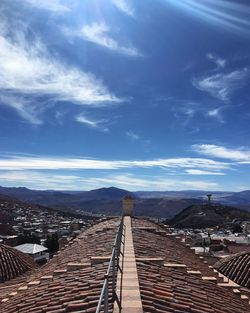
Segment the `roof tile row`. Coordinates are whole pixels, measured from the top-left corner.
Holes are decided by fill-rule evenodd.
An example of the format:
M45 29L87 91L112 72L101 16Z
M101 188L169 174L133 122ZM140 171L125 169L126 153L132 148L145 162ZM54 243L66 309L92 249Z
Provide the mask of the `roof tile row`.
M237 293L232 292L233 287L227 288L218 286L218 282L223 281L210 265L210 267L187 247L178 240L172 236L167 236L162 232L151 231L140 228L140 220L136 220L136 227L133 228L134 246L137 259L137 266L139 282L143 307L143 312L157 312L186 313L190 312L195 313L245 313L250 312L248 301L248 297L243 301L241 292ZM165 264L147 261L146 257L163 257ZM164 266L171 263L186 265L181 267L175 266ZM146 258L143 262L141 257Z

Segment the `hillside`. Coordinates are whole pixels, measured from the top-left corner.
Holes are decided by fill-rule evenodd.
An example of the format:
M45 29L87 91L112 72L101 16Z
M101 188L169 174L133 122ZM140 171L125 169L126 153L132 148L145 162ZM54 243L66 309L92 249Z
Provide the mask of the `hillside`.
M204 205L191 205L175 216L170 222L171 226L182 228L202 228L219 226L223 226L231 222L235 219L246 220L250 220L250 213L233 207L221 205L210 205L212 206Z
M73 209L85 211L93 213L112 215L121 215L122 199L125 195L130 194L135 198L135 209L136 215L163 218L171 218L187 207L194 204L201 204L205 202L207 191L198 191L192 190L188 191L136 192L132 193L126 190L113 187L107 188L102 188L89 191L80 191L32 190L25 188L14 188L0 187L0 193L12 197L16 198L29 203L42 205L66 211ZM222 203L224 205L230 205L244 208L246 210L250 210L250 203L249 191L229 193L225 192L213 192L213 201Z
M135 215L146 216L161 218L171 218L187 207L195 203L202 203L202 201L198 199L185 199L151 198L140 198L135 194L129 192L129 191L113 187L107 188L102 188L89 191L77 192L45 191L32 190L25 188L8 188L0 187L0 193L20 199L22 201L51 207L65 211L72 209L76 209L93 213L112 215L121 215L122 199L125 195L130 194L135 198Z

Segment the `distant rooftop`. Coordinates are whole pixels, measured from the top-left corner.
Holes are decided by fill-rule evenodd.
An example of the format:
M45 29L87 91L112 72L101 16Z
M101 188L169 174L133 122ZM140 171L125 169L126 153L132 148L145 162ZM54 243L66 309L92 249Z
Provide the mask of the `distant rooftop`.
M27 254L35 254L41 252L46 251L49 249L43 246L38 244L26 243L24 244L22 244L15 247L16 250L17 248L17 250Z

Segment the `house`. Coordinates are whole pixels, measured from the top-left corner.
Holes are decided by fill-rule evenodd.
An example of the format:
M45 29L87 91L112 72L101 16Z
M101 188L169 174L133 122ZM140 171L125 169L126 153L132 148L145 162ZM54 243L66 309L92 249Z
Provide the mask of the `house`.
M40 263L41 262L50 260L49 259L49 257L48 248L38 244L28 243L24 243L26 244L22 244L15 247L17 250L29 255L33 258L33 260Z

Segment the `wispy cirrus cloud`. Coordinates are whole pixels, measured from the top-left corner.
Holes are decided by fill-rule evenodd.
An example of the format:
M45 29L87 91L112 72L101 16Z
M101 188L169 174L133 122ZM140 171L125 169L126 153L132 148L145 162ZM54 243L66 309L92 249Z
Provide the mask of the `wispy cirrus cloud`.
M79 180L81 177L77 175L66 175L54 173L45 173L37 171L4 171L0 173L0 182L4 182L5 185L12 186L16 186L18 183L18 186L24 186L32 189L36 188L37 189L48 189L67 190L71 190L73 189L78 190L79 186Z
M243 147L235 149L230 149L222 146L210 144L197 144L192 146L194 151L207 156L212 157L220 158L238 162L238 163L245 164L250 164L250 149Z
M142 176L138 177L131 174L121 174L123 173L106 175L102 177L94 177L96 176L87 177L76 175L71 175L51 173L45 173L38 171L5 171L0 173L0 184L3 182L9 186L17 186L15 185L24 186L33 189L45 189L68 190L79 190L80 185L84 186L85 190L96 188L115 186L119 188L128 189L132 191L143 190L181 190L185 189L208 190L221 189L218 183L211 181L180 179L177 178L173 179L166 179L166 177L160 176Z
M93 74L84 72L74 67L68 65L64 62L50 54L45 45L37 38L32 41L27 41L24 30L16 30L15 35L8 33L2 21L0 24L0 80L1 102L13 108L25 119L31 123L38 124L42 122L40 118L37 114L42 108L37 108L42 105L41 98L46 97L48 103L55 103L63 101L73 103L77 105L97 107L113 103L122 102L105 85L101 80L96 78Z
M226 63L226 60L222 58L218 57L214 54L212 53L208 53L207 56L208 59L212 61L216 64L218 68L222 68L225 67Z
M104 186L108 187L115 184L117 186L124 189L128 189L133 191L144 190L144 191L149 190L157 190L161 191L166 190L178 190L189 189L204 190L208 189L212 190L215 189L219 189L219 184L215 182L197 180L191 181L193 180L177 179L169 179L165 177L161 176L147 176L137 177L131 174L119 174L117 175L110 175L106 177L94 178L90 178L89 183L96 187Z
M225 102L229 101L232 94L238 89L245 85L246 81L249 76L249 68L243 68L243 69L225 73L219 73L213 74L209 76L201 78L197 78L193 80L193 84L198 90L204 91L208 93L212 96L216 98Z
M96 22L89 25L87 25L83 26L79 34L77 35L84 37L86 41L87 40L114 52L126 55L133 57L137 57L142 56L140 52L135 48L132 46L124 46L119 43L110 36L110 29L106 23L102 22Z
M97 120L91 119L87 117L83 114L79 114L81 115L76 116L75 120L80 123L92 128L107 132L108 131L109 131L107 127L104 126L105 123L107 123L107 120Z
M189 169L185 170L186 173L190 175L217 175L222 176L226 174L222 172L211 171L207 171L196 169Z
M209 110L208 109L207 116L211 117L215 119L221 123L223 123L221 124L225 123L225 121L223 117L221 112L224 107L220 107L218 108L213 109Z
M31 6L35 8L45 10L50 11L54 13L63 13L71 11L71 10L70 6L65 2L67 1L59 0L52 0L54 1L48 0L41 0L43 1L37 0L22 0Z
M185 127L189 127L194 128L195 124L197 126L203 125L205 120L211 119L215 122L222 124L225 123L224 113L229 107L229 105L224 105L219 107L214 105L209 102L207 104L204 100L202 103L186 100L176 100L173 106L171 109L174 115L176 120L180 120L179 121L180 126ZM209 123L211 127L215 125L215 123Z
M213 170L213 171L226 169L230 169L231 165L229 163L216 161L204 158L174 158L164 159L142 160L132 160L128 161L122 160L103 160L83 158L51 157L29 156L18 156L12 155L4 158L0 158L0 170L28 170L26 169L35 170L54 170L63 169L67 170L80 169L87 169L112 170L128 168L154 168L169 169L173 168L178 169L192 169Z
M112 0L112 2L117 8L117 9L126 14L132 17L135 17L135 11L131 4L130 4L125 0Z
M126 134L129 138L135 141L138 141L140 138L141 137L134 132L130 130L131 131L127 131Z
M20 96L11 95L7 95L3 94L4 95L0 95L0 103L14 109L19 115L20 116L29 123L38 125L42 124L42 119L39 117L41 112L42 108L37 107L35 104L31 105L29 100L27 100L24 98Z

